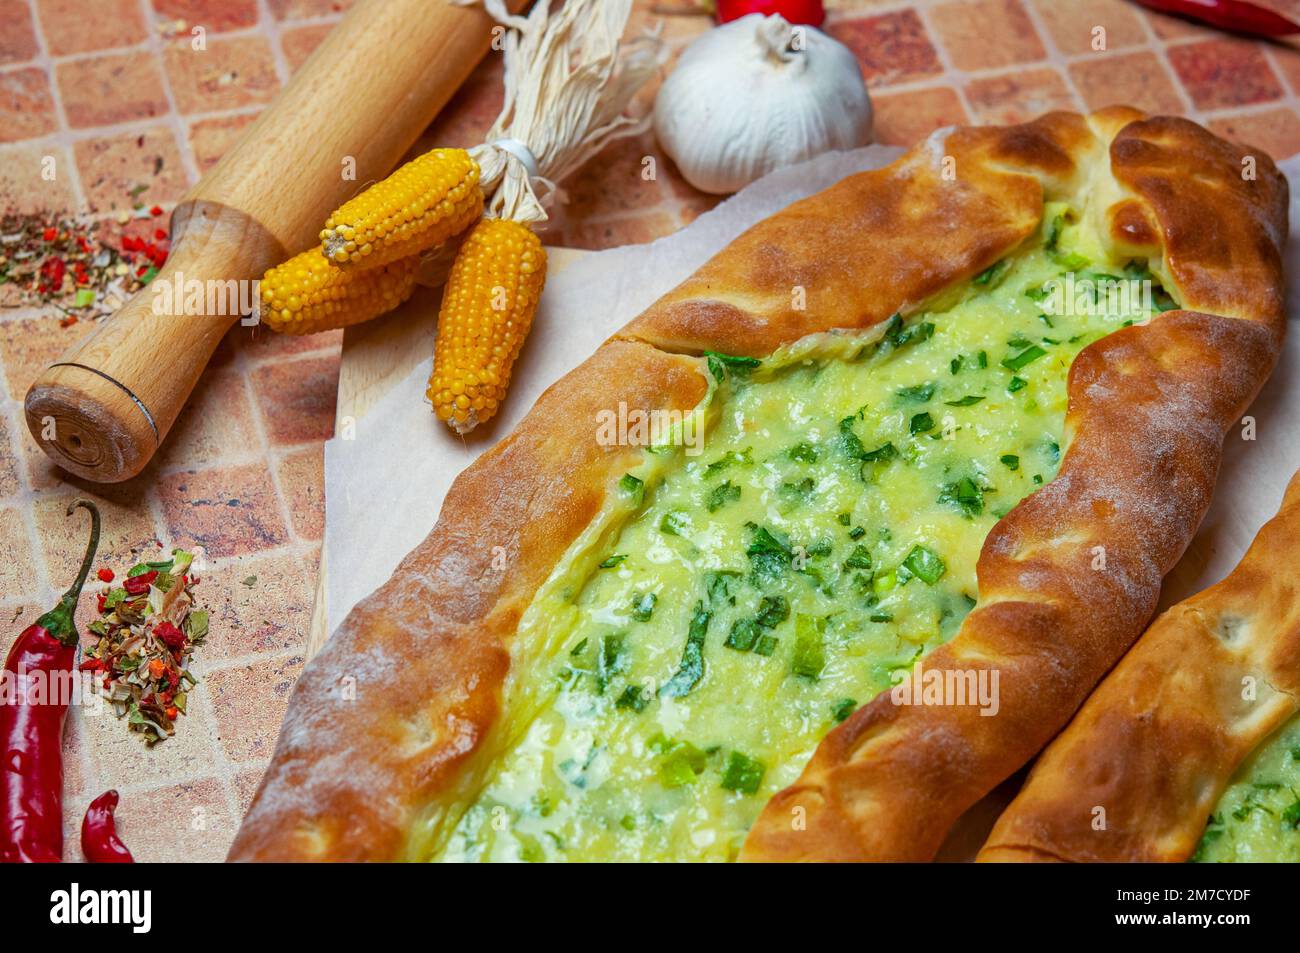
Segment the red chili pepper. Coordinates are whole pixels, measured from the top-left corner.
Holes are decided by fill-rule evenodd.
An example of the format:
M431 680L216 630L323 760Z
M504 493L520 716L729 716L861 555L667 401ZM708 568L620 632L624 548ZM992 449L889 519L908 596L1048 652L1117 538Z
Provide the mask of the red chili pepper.
M112 569L107 567L102 567L97 572L97 577L101 582L110 583L114 580L115 575Z
M46 227L43 231L43 240L48 243L56 240L58 233L56 228L52 227Z
M124 587L128 595L135 596L141 595L147 592L150 586L158 575L158 571L151 571L132 577L128 577L124 582Z
M158 205L154 205L150 210L151 215L155 217L161 216L163 213L163 209Z
M90 511L92 521L90 538L78 576L58 604L21 633L8 654L5 667L17 689L12 700L0 706L0 747L4 751L0 770L0 862L60 862L62 852L62 733L69 700L62 689L68 689L78 640L74 617L79 595L91 568L100 537L100 516L94 504L78 499L68 509L69 516L78 505Z
M1284 36L1300 32L1300 26L1279 13L1247 0L1136 0L1140 4L1154 10L1184 17L1226 30L1268 37Z
M717 18L719 23L726 23L752 13L758 13L766 15L781 14L789 23L820 26L826 17L822 0L717 0Z
M87 810L81 826L81 846L85 858L91 863L134 863L133 857L116 832L114 812L119 800L117 790L109 790L92 801Z
M153 629L154 635L175 652L184 647L186 640L184 633L171 622L165 620L158 623Z

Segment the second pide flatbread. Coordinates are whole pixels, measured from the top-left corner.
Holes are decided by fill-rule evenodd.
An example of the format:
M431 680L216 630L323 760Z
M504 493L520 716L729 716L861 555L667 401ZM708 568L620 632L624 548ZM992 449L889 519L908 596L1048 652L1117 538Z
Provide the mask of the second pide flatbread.
M1043 753L1020 793L1000 818L978 858L983 861L1182 861L1189 860L1300 861L1300 590L1296 551L1300 533L1300 478L1293 477L1277 515L1263 526L1239 565L1223 581L1165 611L1096 690L1061 735Z
M1223 439L1275 364L1283 332L1281 249L1286 233L1287 184L1265 155L1248 155L1188 121L1114 109L1088 116L1055 113L1023 126L946 129L885 169L852 176L752 227L545 393L518 428L458 477L428 538L381 589L358 605L297 683L273 760L230 852L233 859L627 860L928 859L960 813L1036 754L1150 620L1162 578L1183 552L1211 499ZM888 688L916 666L972 679L971 698L896 704ZM1106 549L1106 572L1093 571L1098 546Z

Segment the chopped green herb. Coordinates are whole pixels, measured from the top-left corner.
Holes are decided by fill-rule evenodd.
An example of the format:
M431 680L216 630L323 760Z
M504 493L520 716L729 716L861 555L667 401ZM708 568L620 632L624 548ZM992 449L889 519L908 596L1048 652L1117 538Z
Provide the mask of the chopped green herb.
M833 703L831 711L832 717L837 724L841 723L851 716L857 707L857 703L855 699L851 698L844 698Z
M598 569L606 569L613 568L617 566L628 558L627 554L613 554L598 564Z
M806 442L801 442L787 450L787 456L791 459L801 462L808 463L813 463L817 462L818 456L817 448L811 444Z
M691 521L688 513L684 510L669 510L661 519L658 529L669 535L682 536L691 530Z
M622 671L625 665L624 650L626 635L622 633L614 633L602 637L600 653L598 657L596 679L598 694L603 694L609 683L614 676Z
M996 278L1000 277L1009 265L1008 261L1005 259L996 263L983 271L972 279L973 283L981 286L988 285Z
M703 653L705 638L711 614L704 609L703 601L696 605L691 621L681 663L676 673L660 689L659 694L668 697L682 697L692 691L703 677L704 671L704 660Z
M749 652L755 645L761 634L761 628L754 619L741 619L734 623L732 629L724 643L725 647L744 652Z
M632 500L634 506L641 506L644 496L644 481L628 473L621 478L618 485L620 490Z
M1013 376L1007 386L1007 390L1009 393L1013 393L1022 389L1027 386L1028 381L1018 376Z
M1014 471L1018 470L1019 466L1019 458L1017 455L1009 454L1005 454L1000 457L1000 462L1006 466L1009 470Z
M772 656L776 648L779 641L776 637L770 634L764 634L759 639L753 650L754 654L761 656L768 657Z
M850 569L871 569L872 562L869 550L864 546L859 543L854 549L844 564L845 568Z
M741 497L741 487L733 484L728 480L713 488L709 493L706 500L706 509L711 513L730 503L738 501Z
M936 387L932 381L919 384L899 389L896 394L902 401L914 403L923 403L928 401L933 397Z
M967 395L957 400L944 402L947 406L962 407L971 406L980 402L985 399L983 395Z
M704 351L708 366L715 379L720 383L724 382L726 369L730 369L734 371L747 371L760 366L761 361L756 358L723 354L718 352Z
M733 750L729 754L728 760L723 772L721 787L739 793L751 795L758 792L766 769L764 763Z
M1037 345L1031 345L1015 356L1008 356L1000 362L1002 366L1012 371L1018 371L1047 353L1045 349Z
M649 702L648 693L640 687L635 685L627 685L615 703L617 708L629 710L639 713L645 709Z
M969 477L964 477L956 482L943 485L938 499L939 503L956 506L968 517L976 516L983 512L983 493L979 486Z
M848 534L851 540L856 540L865 535L865 529L860 526L856 526Z
M657 601L657 595L651 591L646 593L634 595L632 603L632 617L637 621L650 621Z
M916 544L903 561L903 565L915 576L931 586L935 583L946 573L946 566L943 560L936 554L923 545Z
M671 743L663 755L658 771L660 782L665 788L677 788L694 782L707 766L707 758L705 754L689 742L680 741Z
M927 411L914 415L911 419L909 425L909 430L911 434L923 433L932 430L935 425L931 414Z
M795 647L792 662L792 671L796 675L814 680L818 678L825 667L824 640L825 620L801 614L796 617Z

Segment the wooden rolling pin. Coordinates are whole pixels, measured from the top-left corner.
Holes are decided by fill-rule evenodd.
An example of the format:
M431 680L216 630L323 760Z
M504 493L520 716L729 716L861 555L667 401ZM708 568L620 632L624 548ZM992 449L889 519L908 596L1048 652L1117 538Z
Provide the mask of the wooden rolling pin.
M94 482L118 482L140 473L165 438L217 345L240 314L229 306L224 314L184 314L184 295L162 314L155 313L157 282L258 280L268 268L313 244L327 215L366 183L386 175L462 83L490 46L494 21L479 7L452 6L448 0L359 0L231 151L180 201L171 218L172 252L154 282L41 374L25 397L27 423L42 449L65 470ZM355 178L344 178L348 159L355 163ZM515 12L525 0L508 0Z

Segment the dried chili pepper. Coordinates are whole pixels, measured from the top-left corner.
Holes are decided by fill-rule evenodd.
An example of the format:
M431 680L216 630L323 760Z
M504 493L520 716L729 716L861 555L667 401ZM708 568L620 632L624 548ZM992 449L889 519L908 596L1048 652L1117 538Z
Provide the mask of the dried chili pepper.
M62 733L69 700L58 687L70 687L78 638L74 616L81 590L91 569L100 536L100 515L93 503L79 499L67 508L69 516L77 506L89 510L92 522L89 542L76 580L54 608L44 614L20 634L7 656L5 668L15 687L14 696L0 706L0 745L4 745L0 774L0 862L59 862L62 854Z
M1156 11L1181 16L1226 30L1261 36L1276 37L1300 33L1300 26L1279 13L1247 0L1136 0L1139 4Z
M114 812L119 800L118 792L110 789L92 801L85 814L81 828L81 846L85 858L91 863L134 863L134 858L116 832Z

